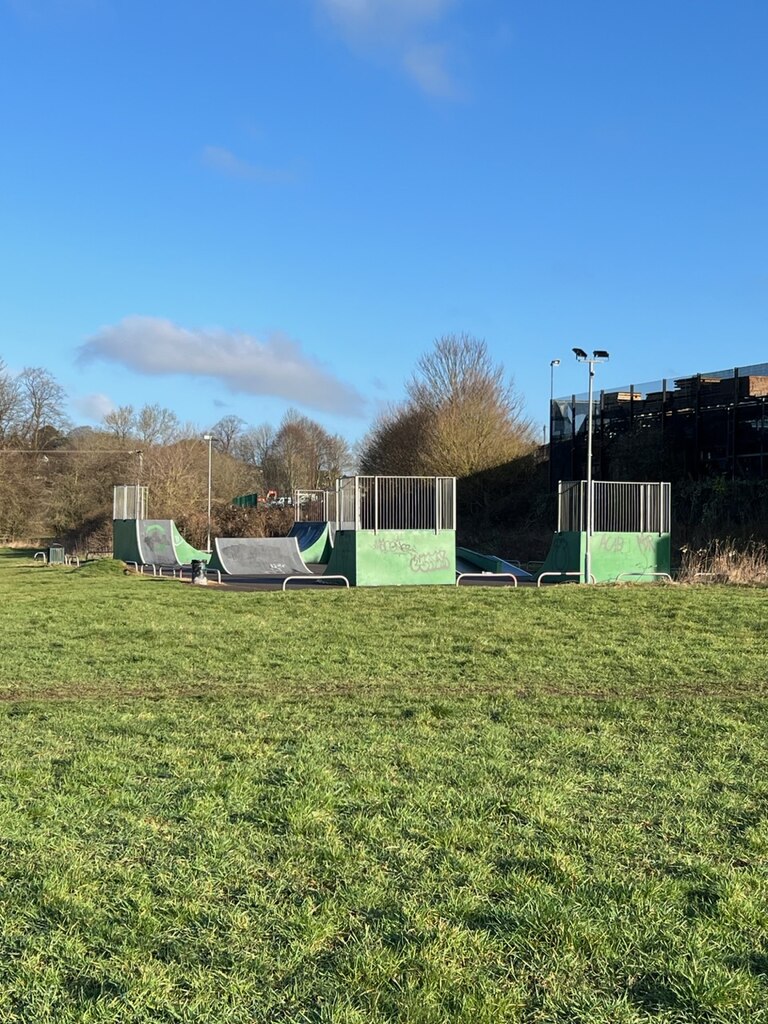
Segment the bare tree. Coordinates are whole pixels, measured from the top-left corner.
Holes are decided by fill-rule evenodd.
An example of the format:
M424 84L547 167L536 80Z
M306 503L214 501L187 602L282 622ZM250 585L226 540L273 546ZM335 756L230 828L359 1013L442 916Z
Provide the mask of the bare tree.
M209 429L208 433L214 436L216 446L220 452L229 453L233 451L246 423L241 417L234 415L228 415L223 417Z
M24 369L17 379L20 399L20 417L22 436L25 442L33 449L39 450L52 444L68 423L63 410L66 395L63 388L47 370L39 367L29 367Z
M8 372L4 361L0 358L0 446L4 446L18 430L21 401L20 391L18 381L12 374Z
M319 423L291 409L287 412L266 451L262 463L262 468L265 484L287 495L298 488L316 489L329 486L352 462L350 447L340 435L332 435Z
M241 433L237 438L233 448L233 454L242 461L252 466L261 468L274 442L276 432L274 427L269 424L265 423L258 426L249 428Z
M147 404L139 411L136 421L136 432L140 441L146 445L160 444L165 445L171 444L178 438L180 430L177 416L172 411L157 404Z
M380 415L366 436L360 443L359 458L361 473L375 475L417 475L421 472L420 449L431 419L430 413L407 403L391 407Z
M408 397L405 403L382 416L362 445L361 464L366 472L455 475L461 477L505 463L531 450L535 442L530 422L522 415L522 401L515 391L512 379L506 379L502 365L493 364L484 341L466 334L444 336L436 341L432 350L421 357L406 387Z
M136 415L133 405L120 406L106 414L103 419L103 424L112 435L119 440L123 441L128 440L135 436L136 430Z

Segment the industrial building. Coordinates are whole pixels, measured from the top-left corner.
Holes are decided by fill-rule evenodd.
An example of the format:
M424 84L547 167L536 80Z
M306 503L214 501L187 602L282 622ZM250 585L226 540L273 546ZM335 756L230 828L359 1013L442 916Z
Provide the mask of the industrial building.
M593 472L602 480L723 477L731 479L764 479L768 477L768 418L765 411L768 394L768 363L595 391L593 415ZM550 410L550 480L554 489L558 480L577 480L586 477L588 393L553 399Z

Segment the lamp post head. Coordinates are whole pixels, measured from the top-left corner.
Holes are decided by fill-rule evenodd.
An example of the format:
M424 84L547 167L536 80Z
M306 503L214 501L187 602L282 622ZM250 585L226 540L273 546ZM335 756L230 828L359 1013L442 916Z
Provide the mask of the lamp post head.
M583 361L589 358L585 350L575 347L572 350L576 356L577 360Z
M594 350L593 355L593 359L599 361L607 361L609 358L609 353L604 350Z
M553 359L549 362L551 367L556 367L560 365L560 359Z

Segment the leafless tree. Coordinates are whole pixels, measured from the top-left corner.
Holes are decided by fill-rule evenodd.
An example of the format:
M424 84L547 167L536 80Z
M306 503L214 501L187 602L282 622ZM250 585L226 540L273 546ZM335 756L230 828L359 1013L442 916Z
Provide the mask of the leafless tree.
M178 418L172 411L157 404L147 404L142 407L136 419L136 434L143 445L153 445L158 444L167 445L179 438L180 428Z
M66 395L63 388L48 371L40 367L28 367L23 370L17 379L20 399L20 418L22 437L25 443L36 450L52 445L61 431L68 425L64 410Z
M0 358L0 446L4 446L18 430L21 401L20 391L18 381L7 369L4 361Z
M414 373L406 385L407 401L381 417L362 445L361 464L365 472L454 475L461 477L505 463L531 450L535 442L530 422L523 416L521 400L515 391L513 381L505 377L503 367L492 362L485 341L466 334L444 336L436 341L432 350L418 360Z
M234 450L246 424L241 417L234 415L228 415L223 417L207 431L215 437L215 445L220 452L229 453Z
M104 425L112 436L121 441L128 440L136 436L136 415L133 405L120 406L105 415L103 419Z

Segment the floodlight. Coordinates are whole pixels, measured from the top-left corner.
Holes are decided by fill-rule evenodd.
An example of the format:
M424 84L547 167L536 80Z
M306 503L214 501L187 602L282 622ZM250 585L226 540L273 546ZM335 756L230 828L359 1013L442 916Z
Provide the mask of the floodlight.
M588 355L583 349L579 348L573 348L572 350L575 354L578 359L588 359Z
M604 350L595 350L593 353L593 357L596 359L602 359L606 360L609 359L609 353Z

